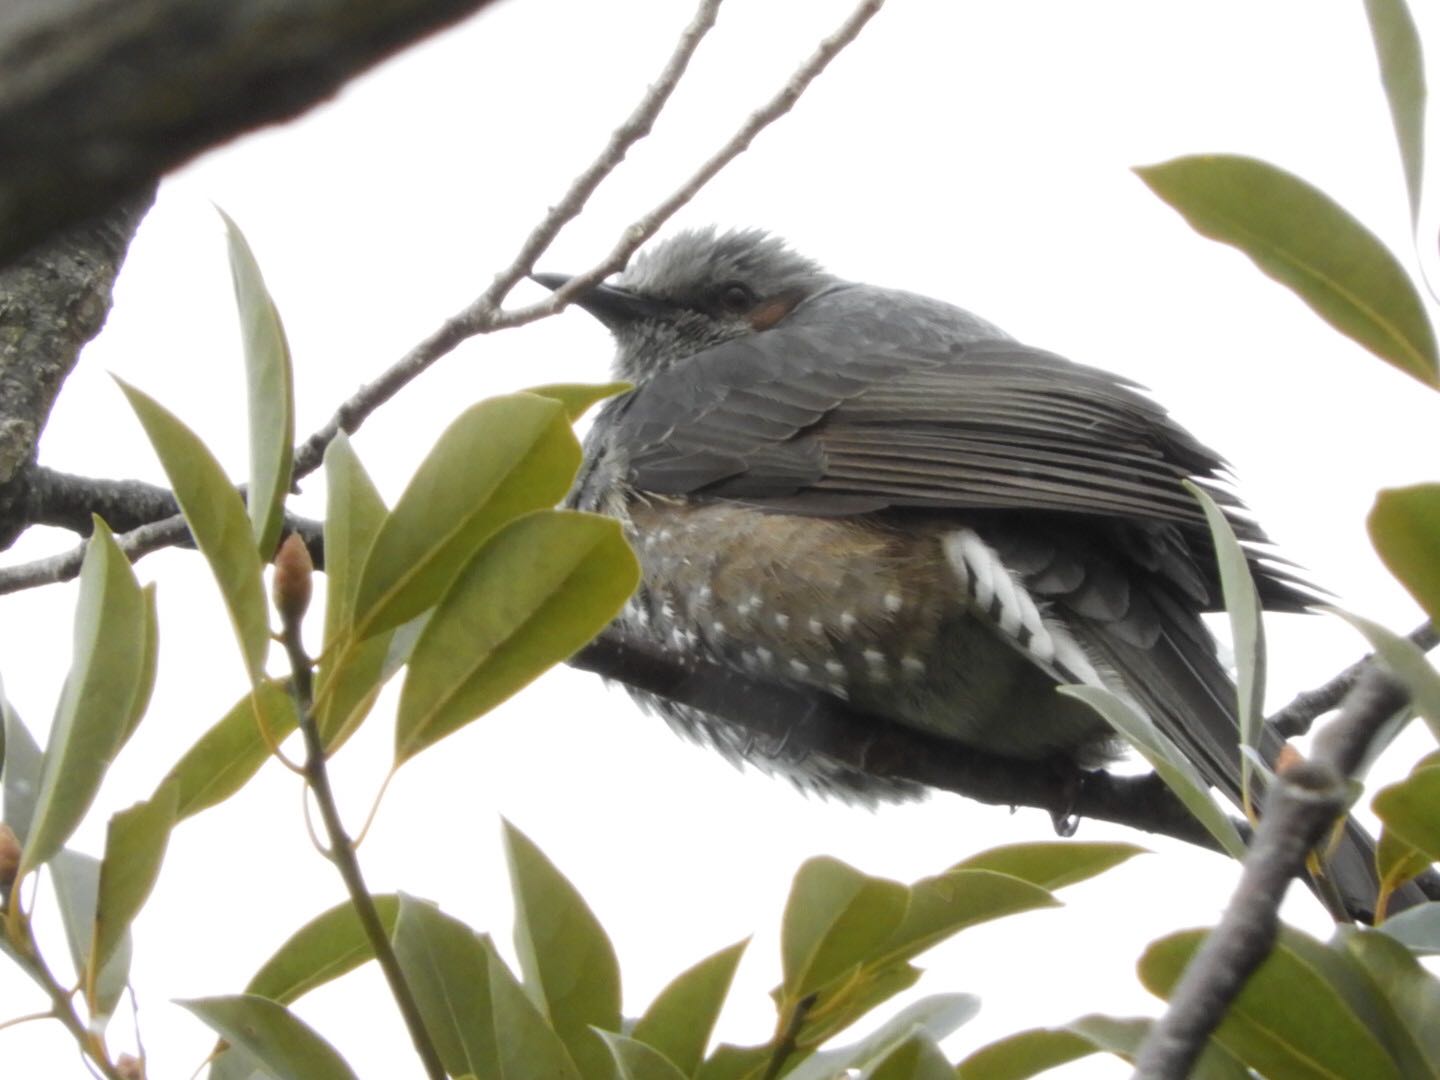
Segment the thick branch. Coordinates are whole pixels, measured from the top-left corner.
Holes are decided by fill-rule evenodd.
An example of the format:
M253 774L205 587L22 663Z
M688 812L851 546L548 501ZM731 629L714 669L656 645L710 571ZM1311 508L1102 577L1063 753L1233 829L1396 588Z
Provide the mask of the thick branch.
M288 119L332 95L347 81L400 48L487 5L492 0L289 0L267 3L192 0L32 0L0 6L0 188L0 265L58 229L111 208L201 151L257 126Z
M1253 973L1271 952L1278 934L1280 904L1292 880L1304 872L1308 854L1321 844L1346 804L1346 778L1358 767L1375 735L1408 698L1399 683L1376 667L1366 671L1345 697L1339 715L1318 734L1311 759L1280 772L1246 858L1240 882L1220 922L1191 961L1172 994L1167 1012L1153 1027L1136 1060L1135 1077L1162 1078L1188 1076L1210 1036Z
M73 368L84 345L98 333L109 312L113 285L131 240L153 197L153 189L121 206L107 216L74 226L0 271L0 549L8 547L24 528L24 523L17 522L15 508L23 490L16 477L34 459L36 445L65 378Z
M987 804L1036 807L1047 811L1058 820L1074 816L1114 822L1214 849L1213 839L1156 776L1117 776L1101 771L1088 772L1062 759L1030 762L989 755L859 711L838 698L805 689L754 679L741 672L702 662L686 663L650 644L621 637L613 628L571 658L570 665L715 715L778 747L791 740L879 778L908 781L957 793Z

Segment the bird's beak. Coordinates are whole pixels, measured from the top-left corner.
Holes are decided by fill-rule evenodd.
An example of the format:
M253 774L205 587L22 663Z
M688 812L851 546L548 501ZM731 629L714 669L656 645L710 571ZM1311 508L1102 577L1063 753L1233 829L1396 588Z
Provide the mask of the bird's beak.
M612 331L623 325L643 319L661 317L666 311L664 305L617 287L598 284L576 296L573 302L596 318ZM554 292L572 280L569 275L546 273L531 273L530 279Z

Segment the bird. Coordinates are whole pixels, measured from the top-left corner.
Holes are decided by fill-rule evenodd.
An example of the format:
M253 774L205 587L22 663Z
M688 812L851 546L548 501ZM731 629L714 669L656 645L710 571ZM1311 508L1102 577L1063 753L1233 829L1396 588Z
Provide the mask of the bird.
M1099 768L1120 758L1124 746L1103 718L1056 687L1077 683L1107 688L1144 711L1208 782L1238 804L1242 792L1235 688L1201 615L1221 607L1220 584L1206 516L1184 481L1200 484L1221 507L1244 546L1261 602L1270 610L1304 611L1318 595L1275 549L1236 495L1227 465L1132 381L1024 344L980 316L938 299L841 279L763 230L685 230L640 252L618 278L580 291L572 301L606 327L615 341L614 375L634 388L604 404L586 437L584 460L566 505L618 518L641 562L641 584L616 620L619 632L685 658L848 703L848 707L988 755ZM914 797L917 784L867 772L790 739L773 748L725 718L650 693L633 692L681 733L821 794L867 803ZM1327 871L1351 914L1373 914L1376 890L1372 840L1350 822ZM537 283L558 290L570 277L537 272Z

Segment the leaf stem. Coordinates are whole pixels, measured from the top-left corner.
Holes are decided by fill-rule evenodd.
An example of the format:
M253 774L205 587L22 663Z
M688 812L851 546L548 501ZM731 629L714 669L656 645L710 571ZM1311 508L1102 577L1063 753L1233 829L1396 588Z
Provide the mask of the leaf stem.
M425 1026L418 1006L401 968L362 875L354 846L341 821L328 774L324 749L312 709L313 695L312 662L302 646L299 617L283 616L282 639L294 674L292 682L305 749L304 775L320 812L331 845L326 853L341 875L363 929L430 1080L446 1080L446 1072Z

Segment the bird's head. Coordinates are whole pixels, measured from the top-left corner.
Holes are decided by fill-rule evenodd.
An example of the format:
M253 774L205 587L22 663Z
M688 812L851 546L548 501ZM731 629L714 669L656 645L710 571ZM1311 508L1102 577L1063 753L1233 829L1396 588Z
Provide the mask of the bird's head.
M636 384L704 349L730 340L766 331L782 322L801 302L838 280L822 271L816 263L789 250L782 241L760 230L739 230L716 234L714 228L682 232L638 256L613 284L596 285L574 301L606 326L617 340L615 375ZM534 274L534 280L554 290L570 280L564 275Z

